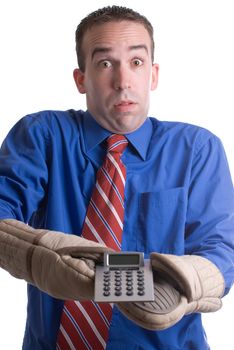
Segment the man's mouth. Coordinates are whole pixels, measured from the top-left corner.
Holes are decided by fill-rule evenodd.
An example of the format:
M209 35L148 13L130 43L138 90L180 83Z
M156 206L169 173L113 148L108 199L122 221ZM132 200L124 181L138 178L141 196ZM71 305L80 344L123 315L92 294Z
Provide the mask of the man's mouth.
M116 111L124 113L132 112L136 105L136 104L137 103L132 100L121 100L114 104L114 109L115 107Z
M127 106L135 104L136 103L130 100L124 100L122 101L121 101L115 104L115 107L123 106Z
M134 108L135 108L136 104L134 101L126 100L122 100L115 104L114 105L115 110L120 113L128 113L126 114L133 112Z

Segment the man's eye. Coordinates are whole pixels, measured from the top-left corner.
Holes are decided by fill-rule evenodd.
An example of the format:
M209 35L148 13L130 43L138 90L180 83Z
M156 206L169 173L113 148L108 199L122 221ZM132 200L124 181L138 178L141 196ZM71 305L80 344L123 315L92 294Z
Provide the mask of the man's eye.
M107 60L101 62L101 66L105 68L108 68L112 66L111 62Z
M133 65L137 66L141 66L143 63L143 61L139 59L134 59L133 61Z

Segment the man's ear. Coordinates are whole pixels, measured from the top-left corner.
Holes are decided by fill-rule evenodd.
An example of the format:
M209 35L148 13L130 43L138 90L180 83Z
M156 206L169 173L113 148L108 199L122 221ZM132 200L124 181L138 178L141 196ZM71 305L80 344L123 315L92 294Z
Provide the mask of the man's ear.
M152 75L151 86L151 90L155 90L157 88L158 82L158 77L159 65L155 63L154 63L152 67Z
M73 71L73 75L75 82L76 85L78 90L81 94L85 94L86 92L86 90L84 84L84 80L85 76L83 72L78 68L77 68Z

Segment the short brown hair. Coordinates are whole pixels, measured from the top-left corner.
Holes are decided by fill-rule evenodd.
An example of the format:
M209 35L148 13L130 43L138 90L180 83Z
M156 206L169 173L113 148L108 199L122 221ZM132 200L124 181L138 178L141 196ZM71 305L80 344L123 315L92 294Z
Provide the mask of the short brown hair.
M113 5L115 6L108 6L97 10L91 13L83 19L77 27L75 35L76 41L76 53L79 67L83 73L85 70L85 59L83 51L82 46L84 35L87 31L89 29L93 26L102 24L113 21L122 21L124 20L136 22L141 24L145 27L148 32L151 39L151 51L152 63L154 60L154 47L153 28L151 24L147 18L135 11L129 8Z

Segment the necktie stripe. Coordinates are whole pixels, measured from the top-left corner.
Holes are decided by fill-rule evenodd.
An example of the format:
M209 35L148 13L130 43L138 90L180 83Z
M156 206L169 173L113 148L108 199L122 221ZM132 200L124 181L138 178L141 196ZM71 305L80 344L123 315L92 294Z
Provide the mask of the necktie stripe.
M102 243L111 248L117 251L121 250L122 235L124 216L124 190L126 173L126 169L120 158L128 143L125 137L121 135L111 135L107 141L107 154L102 167L98 169L96 183L87 211L83 227L81 237ZM92 301L78 302L80 301L65 301L58 336L56 349L59 350L104 350L106 347L112 313L112 304L106 303L96 303Z
M111 211L119 225L121 229L122 231L123 229L123 225L122 221L119 216L115 208L112 204L111 202L106 195L100 186L98 182L97 182L96 186L100 195L103 199L107 205L108 207Z
M105 201L101 198L98 200L100 201L92 202L92 206L93 208L92 213L95 217L91 217L97 219L97 224L96 228L98 233L102 240L104 233L107 230L115 242L115 235L118 242L120 242L120 241L122 230L122 229L119 224L109 207L107 207L105 211L102 210L98 208L98 204L102 204ZM91 212L90 210L89 220L90 218Z
M117 196L122 206L123 208L124 206L124 204L123 199L118 189L114 183L113 182L106 170L102 168L103 173L104 173L107 180L111 185Z
M111 244L113 244L113 249L118 250L120 249L120 243L118 239L113 235L113 231L109 232L111 231L104 225L104 223L97 214L92 207L91 209L90 207L89 214L89 220L91 220L90 217L91 217L96 220L97 224L97 231L100 232L98 240L95 239L98 243L101 238L103 241L103 237L108 234L108 238L106 240L105 238L105 243L108 247ZM85 227L84 228L85 230ZM91 234L91 231L90 232Z
M77 301L75 301L75 303L78 308L83 307L83 315L85 311L87 314L88 312L91 316L94 312L96 314L97 312L97 316L95 324L96 329L98 332L102 332L103 330L103 334L106 336L108 335L109 323L109 322L104 315L101 307L98 307L98 304L92 301L90 302L83 302L81 303ZM110 314L110 312L108 309L108 313ZM94 331L95 333L95 329L92 327ZM103 310L105 311L106 309L104 308Z
M65 337L64 338L64 333L70 334L68 336L72 342L75 349L79 349L81 350L86 349L92 350L92 349L89 344L78 324L76 323L74 318L71 314L66 307L66 310L64 310L63 317L63 325L60 325L60 331L58 340L59 342L60 347L64 350L69 349L69 345ZM62 334L61 330L61 327L63 327L63 332Z
M74 347L72 342L70 338L67 333L63 327L61 327L61 331L66 341L69 346L70 349L72 350L76 350L75 347Z
M83 226L83 229L82 230L84 235L86 239L91 240L95 242L97 242L101 243L102 242L98 240L101 240L100 236L99 236L96 238L90 229L86 222L85 222Z
M76 349L82 349L82 348L91 350L96 349L103 349L103 338L99 339L97 336L98 332L96 331L95 327L91 321L90 323L90 319L86 318L87 313L80 304L77 305L75 301L75 307L74 309L75 313L71 310L69 310L70 318L69 316L69 321L73 320L71 324L67 323L68 327L69 325L70 336ZM77 326L73 327L75 323ZM80 307L78 309L76 306Z
M121 231L118 224L114 225L113 219L112 222L111 222L107 220L101 211L103 209L99 209L97 205L91 199L90 204L90 209L88 214L87 212L87 216L90 221L95 220L96 222L96 230L102 240L104 236L108 236L108 238L112 238L113 242L115 242L118 246L120 245L119 234L121 234Z
M114 226L118 225L120 229L116 228L122 232L123 228L122 226L123 218L123 208L121 204L118 200L118 198L111 188L105 189L100 186L100 192L98 188L96 192L95 191L95 196L93 196L93 200L96 205L100 208L100 212L102 212L102 214L112 227L112 223ZM106 209L103 209L105 205ZM108 198L108 201L105 199ZM116 201L116 206L115 204Z
M123 195L124 187L121 179L118 173L116 172L113 173L109 172L109 177L111 180L110 182L104 181L106 182L101 181L99 182L105 192L115 193L116 192L118 193L118 197L120 197L122 202L123 202ZM114 187L114 192L113 189L113 185Z
M115 234L112 229L108 222L105 219L99 209L91 199L90 204L94 211L93 212L94 215L94 212L103 225L103 229L104 227L109 233L119 248L120 250L120 243L116 237ZM89 219L91 217L90 215Z
M100 185L101 191L100 191L97 189L92 197L93 201L95 201L98 205L100 208L102 205L99 205L99 200L101 200L103 205L103 207L105 206L106 208L107 204L105 200L103 199L106 197L107 197L109 202L115 207L115 211L117 212L119 217L122 217L123 215L123 208L122 204L119 200L119 198L116 193L113 189L109 184L97 183L96 182L96 187ZM106 194L105 195L103 198L102 193Z
M83 343L85 343L86 347L89 348L90 346L81 329L79 326L79 325L76 320L76 318L73 312L73 307L71 310L71 302L69 302L66 307L65 309L65 313L67 317L67 321L65 324L66 326L70 325L69 326L71 330L71 337L73 334L73 339L75 338L78 333ZM78 337L77 339L79 339Z
M107 156L116 168L119 174L123 184L125 187L125 179L122 172L120 167L119 165L111 154L108 154Z
M127 146L128 141L126 139L122 139L112 142L112 139L115 138L116 135L114 134L109 137L109 141L111 141L111 145L108 148L108 152L109 152L113 149L122 144L126 144Z
M56 350L62 350L69 349L69 345L66 340L66 337L65 339L63 332L62 334L62 330L60 326L60 332L58 338L59 344L56 344ZM65 333L65 330L64 331Z
M108 303L96 303L92 302L94 306L95 307L102 318L108 329L109 329L110 324L109 319L111 317L106 317L106 315L111 316L112 310L112 305Z
M105 341L102 337L95 325L90 316L85 309L81 303L77 302L76 301L76 305L79 305L79 308L84 316L90 328L96 336L99 341L102 345L104 348L105 346ZM86 333L89 334L90 339L92 339L90 329L89 332ZM97 340L96 339L95 336L93 339Z
M122 144L127 143L127 140L126 142L124 141L118 141L110 147L108 148L108 152L110 152L116 148L118 146Z
M93 239L93 240L98 242L102 244L106 244L104 242L98 234L94 227L90 221L86 215L86 217L85 222L88 227L90 230L95 239Z

